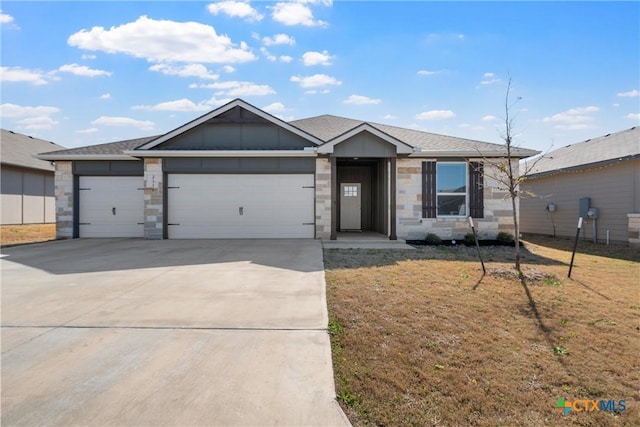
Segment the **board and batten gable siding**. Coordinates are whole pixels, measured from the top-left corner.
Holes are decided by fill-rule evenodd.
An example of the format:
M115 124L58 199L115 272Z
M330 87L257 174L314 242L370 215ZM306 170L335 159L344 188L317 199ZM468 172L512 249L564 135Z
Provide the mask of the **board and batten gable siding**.
M333 154L334 157L348 157L371 158L387 158L396 157L396 147L377 136L365 131L353 136L347 140L336 145Z
M1 185L1 220L3 225L55 223L55 190L53 173L39 170L2 165L0 181Z
M579 215L579 198L591 197L591 206L600 209L597 224L598 241L606 241L606 231L610 230L610 238L612 242L626 243L628 239L628 214L640 212L640 159L634 159L603 167L555 174L526 180L523 188L533 193L534 197L522 197L521 202L521 229L523 233L553 235L552 214L556 229L556 236L574 237ZM593 239L593 223L589 220L583 227L587 239ZM557 208L553 214L547 212L546 207L551 202L555 203Z
M306 147L312 147L312 143L272 123L267 122L245 123L211 123L207 122L181 134L151 149L152 150L273 150L302 150Z

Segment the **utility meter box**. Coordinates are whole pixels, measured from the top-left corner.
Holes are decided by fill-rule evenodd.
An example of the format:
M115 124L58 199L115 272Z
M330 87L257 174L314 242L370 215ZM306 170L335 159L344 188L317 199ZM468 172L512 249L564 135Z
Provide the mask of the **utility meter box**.
M590 203L591 199L589 197L585 197L580 199L579 200L579 216L585 219L589 218L588 217L588 211L590 207Z
M587 217L590 219L598 219L599 211L599 209L597 208L592 207L588 209L587 213Z

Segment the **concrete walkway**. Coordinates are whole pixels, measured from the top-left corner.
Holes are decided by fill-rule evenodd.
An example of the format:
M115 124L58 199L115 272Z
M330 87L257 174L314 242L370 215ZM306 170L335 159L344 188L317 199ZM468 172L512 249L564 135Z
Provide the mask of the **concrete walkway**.
M331 426L350 425L335 399L327 318L321 242L311 240L228 240L146 241L135 239L81 239L3 249L1 264L2 272L2 425L154 425L193 426L232 425L306 425Z

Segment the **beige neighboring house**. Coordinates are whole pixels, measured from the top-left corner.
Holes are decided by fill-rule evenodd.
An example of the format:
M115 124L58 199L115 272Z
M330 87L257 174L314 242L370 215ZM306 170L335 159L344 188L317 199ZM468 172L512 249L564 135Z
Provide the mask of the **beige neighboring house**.
M640 247L640 127L629 129L563 147L547 154L535 167L526 180L523 188L533 193L533 197L523 197L520 202L521 209L520 216L522 233L529 233L570 237L575 236L579 215L585 216L582 235L588 240L593 240L595 235L598 242L607 242L607 234L611 243L626 244Z
M65 148L50 142L25 135L2 129L0 138L1 208L0 219L2 225L56 223L55 206L54 179L55 166L53 162L35 159L32 155L45 151L53 151Z
M503 145L465 139L328 115L286 122L238 98L163 135L39 154L38 158L56 162L57 238L98 237L143 237L148 239L235 238L313 238L339 240L347 233L371 232L390 239L423 239L427 233L436 233L444 239L461 238L470 231L467 217L473 217L483 238L493 238L501 230L513 232L512 211L502 189L491 178L494 159L503 159L506 153ZM534 150L518 149L513 151L514 161L537 154Z

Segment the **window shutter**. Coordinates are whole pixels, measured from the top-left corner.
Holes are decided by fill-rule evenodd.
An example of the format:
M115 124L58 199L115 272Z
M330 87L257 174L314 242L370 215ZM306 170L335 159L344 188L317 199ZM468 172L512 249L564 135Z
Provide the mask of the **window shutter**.
M437 204L436 197L436 162L430 161L422 162L422 218L436 218L436 208Z
M469 215L474 218L484 218L484 189L483 168L483 164L480 162L470 162L469 165L470 187L469 201L470 205Z

